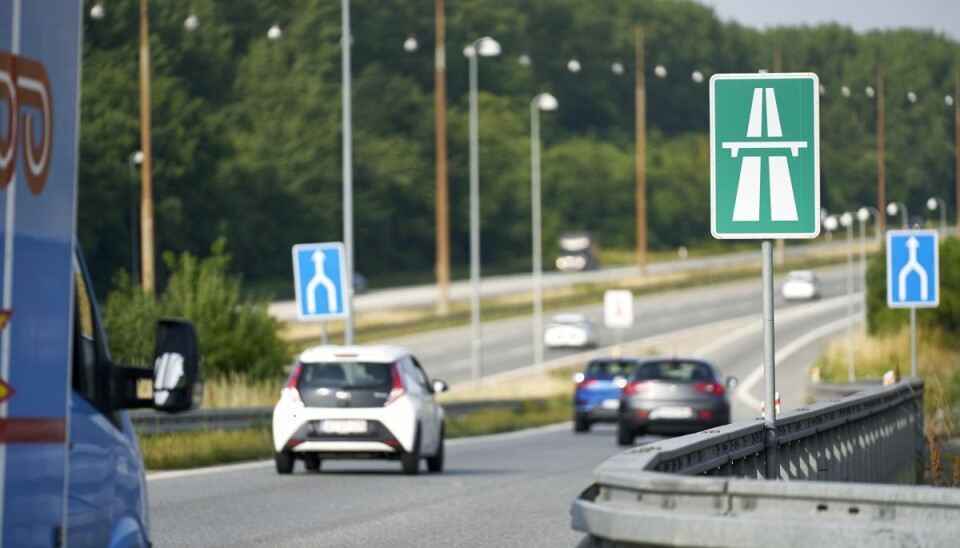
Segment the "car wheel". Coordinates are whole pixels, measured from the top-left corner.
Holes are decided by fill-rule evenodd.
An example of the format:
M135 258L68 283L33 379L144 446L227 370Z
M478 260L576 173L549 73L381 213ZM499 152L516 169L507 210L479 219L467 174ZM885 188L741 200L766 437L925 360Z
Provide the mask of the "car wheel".
M294 457L292 453L288 451L283 451L275 453L275 458L276 470L278 474L289 474L292 472L294 464Z
M444 462L444 448L445 428L441 426L439 441L439 445L435 455L426 459L427 463L427 467L430 472L435 473L441 472L443 470Z
M418 430L415 436L413 447L411 451L403 453L401 457L402 472L407 475L415 475L419 472L420 450L420 435Z
M321 467L322 461L318 455L309 453L303 456L303 458L306 470L311 471L319 471Z
M617 438L617 443L622 446L626 446L633 445L635 438L635 433L624 424L623 422L618 423Z
M588 432L590 428L590 424L588 420L583 416L577 415L574 421L574 432Z

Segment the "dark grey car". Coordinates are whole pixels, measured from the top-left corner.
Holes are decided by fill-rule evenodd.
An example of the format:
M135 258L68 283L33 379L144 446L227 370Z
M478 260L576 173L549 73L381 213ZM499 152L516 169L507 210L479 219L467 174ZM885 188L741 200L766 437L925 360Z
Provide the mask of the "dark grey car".
M736 379L731 377L724 381L717 367L709 361L699 358L671 357L667 358L646 358L639 361L622 392L618 418L618 444L631 446L636 436L646 433L681 434L696 432L730 422L730 404L727 389L736 385Z

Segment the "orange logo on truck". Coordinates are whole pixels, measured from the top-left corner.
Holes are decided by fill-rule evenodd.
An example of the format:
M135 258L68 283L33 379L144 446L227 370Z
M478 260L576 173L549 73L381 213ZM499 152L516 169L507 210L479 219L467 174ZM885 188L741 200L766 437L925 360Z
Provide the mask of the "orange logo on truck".
M24 173L30 192L40 195L47 181L53 144L53 108L50 84L48 74L43 64L37 61L0 51L0 105L5 103L7 123L5 128L0 127L0 189L6 188L12 181L16 166L18 143L22 146L25 168ZM39 127L39 139L36 133Z

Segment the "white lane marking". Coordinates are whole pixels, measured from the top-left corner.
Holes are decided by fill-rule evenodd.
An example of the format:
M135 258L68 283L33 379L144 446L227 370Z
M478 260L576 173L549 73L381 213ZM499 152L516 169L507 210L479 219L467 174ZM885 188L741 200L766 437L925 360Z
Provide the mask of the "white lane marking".
M856 315L851 318L845 317L820 327L791 342L775 355L775 364L778 365L808 344L821 337L841 328L845 328L851 320L857 322L860 318ZM757 368L753 370L741 384L736 388L736 397L742 403L759 412L761 401L749 394L755 384L763 378L764 368L762 362Z
M235 464L220 465L187 470L147 472L146 479L151 482L224 473L237 472L273 467L274 462L270 460L260 460ZM572 422L566 422L512 432L448 440L444 443L449 447L521 439L571 429Z

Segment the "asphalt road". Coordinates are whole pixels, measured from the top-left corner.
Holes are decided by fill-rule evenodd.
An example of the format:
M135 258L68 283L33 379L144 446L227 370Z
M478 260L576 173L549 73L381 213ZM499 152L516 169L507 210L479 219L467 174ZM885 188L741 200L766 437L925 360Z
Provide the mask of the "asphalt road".
M358 312L414 307L434 306L438 296L435 283L406 287L373 289L354 298L354 309ZM650 274L678 273L759 263L760 255L759 250L737 252L701 257L649 263L646 270ZM544 273L542 282L545 289L554 289L587 282L608 282L631 277L637 273L634 266L604 268L589 272L564 273L547 269ZM480 293L483 298L531 292L531 273L522 273L481 278ZM831 252L845 248L845 241L821 242L786 246L785 255L789 258L805 258L817 253ZM269 313L284 321L296 321L296 307L294 301L278 301L270 305ZM471 293L470 280L459 280L449 283L449 298L452 302L469 300Z
M622 340L628 341L646 338L688 328L762 313L762 298L759 278L736 282L640 297L634 303L635 318L634 327L623 331ZM409 348L420 361L430 376L442 379L452 384L462 383L473 379L470 352L471 335L469 327L459 327L383 341ZM533 328L530 316L482 324L482 358L480 372L483 378L531 365L533 359ZM824 300L846 294L846 267L818 269ZM617 340L617 334L603 326L603 306L599 304L564 310L583 313L599 326L601 346L613 345ZM779 276L776 281L775 307L778 313L811 306L810 302L785 302L778 293L782 280ZM560 359L581 352L577 350L551 350L545 351L545 361ZM671 353L672 348L660 348L660 352ZM756 345L763 343L757 331ZM723 361L720 367L726 372Z
M152 537L156 546L342 546L346 547L461 546L574 546L582 536L569 528L569 506L574 497L590 484L592 469L619 451L612 426L598 425L588 434L575 435L568 423L534 431L448 442L447 471L438 475L403 476L398 463L374 461L325 461L322 474L304 472L299 464L293 476L279 477L269 461L193 471L153 474L148 478ZM826 300L777 309L778 377L786 410L802 405L805 371L828 339L844 332L845 301L829 297L838 293L837 271L824 271ZM669 330L760 311L756 281L704 290L693 290L639 300L651 319L637 330ZM755 374L762 361L759 320L756 327L747 326L730 332L721 332L700 351L713 357L727 374L739 377L743 382L733 399L735 421L756 418L756 400L762 397L762 379ZM442 353L424 362L440 377ZM433 336L434 347L455 344L451 336ZM510 331L510 321L488 325L488 332ZM503 334L502 348L509 352L509 338ZM637 443L649 443L657 438L643 437ZM460 367L446 372L460 375Z

